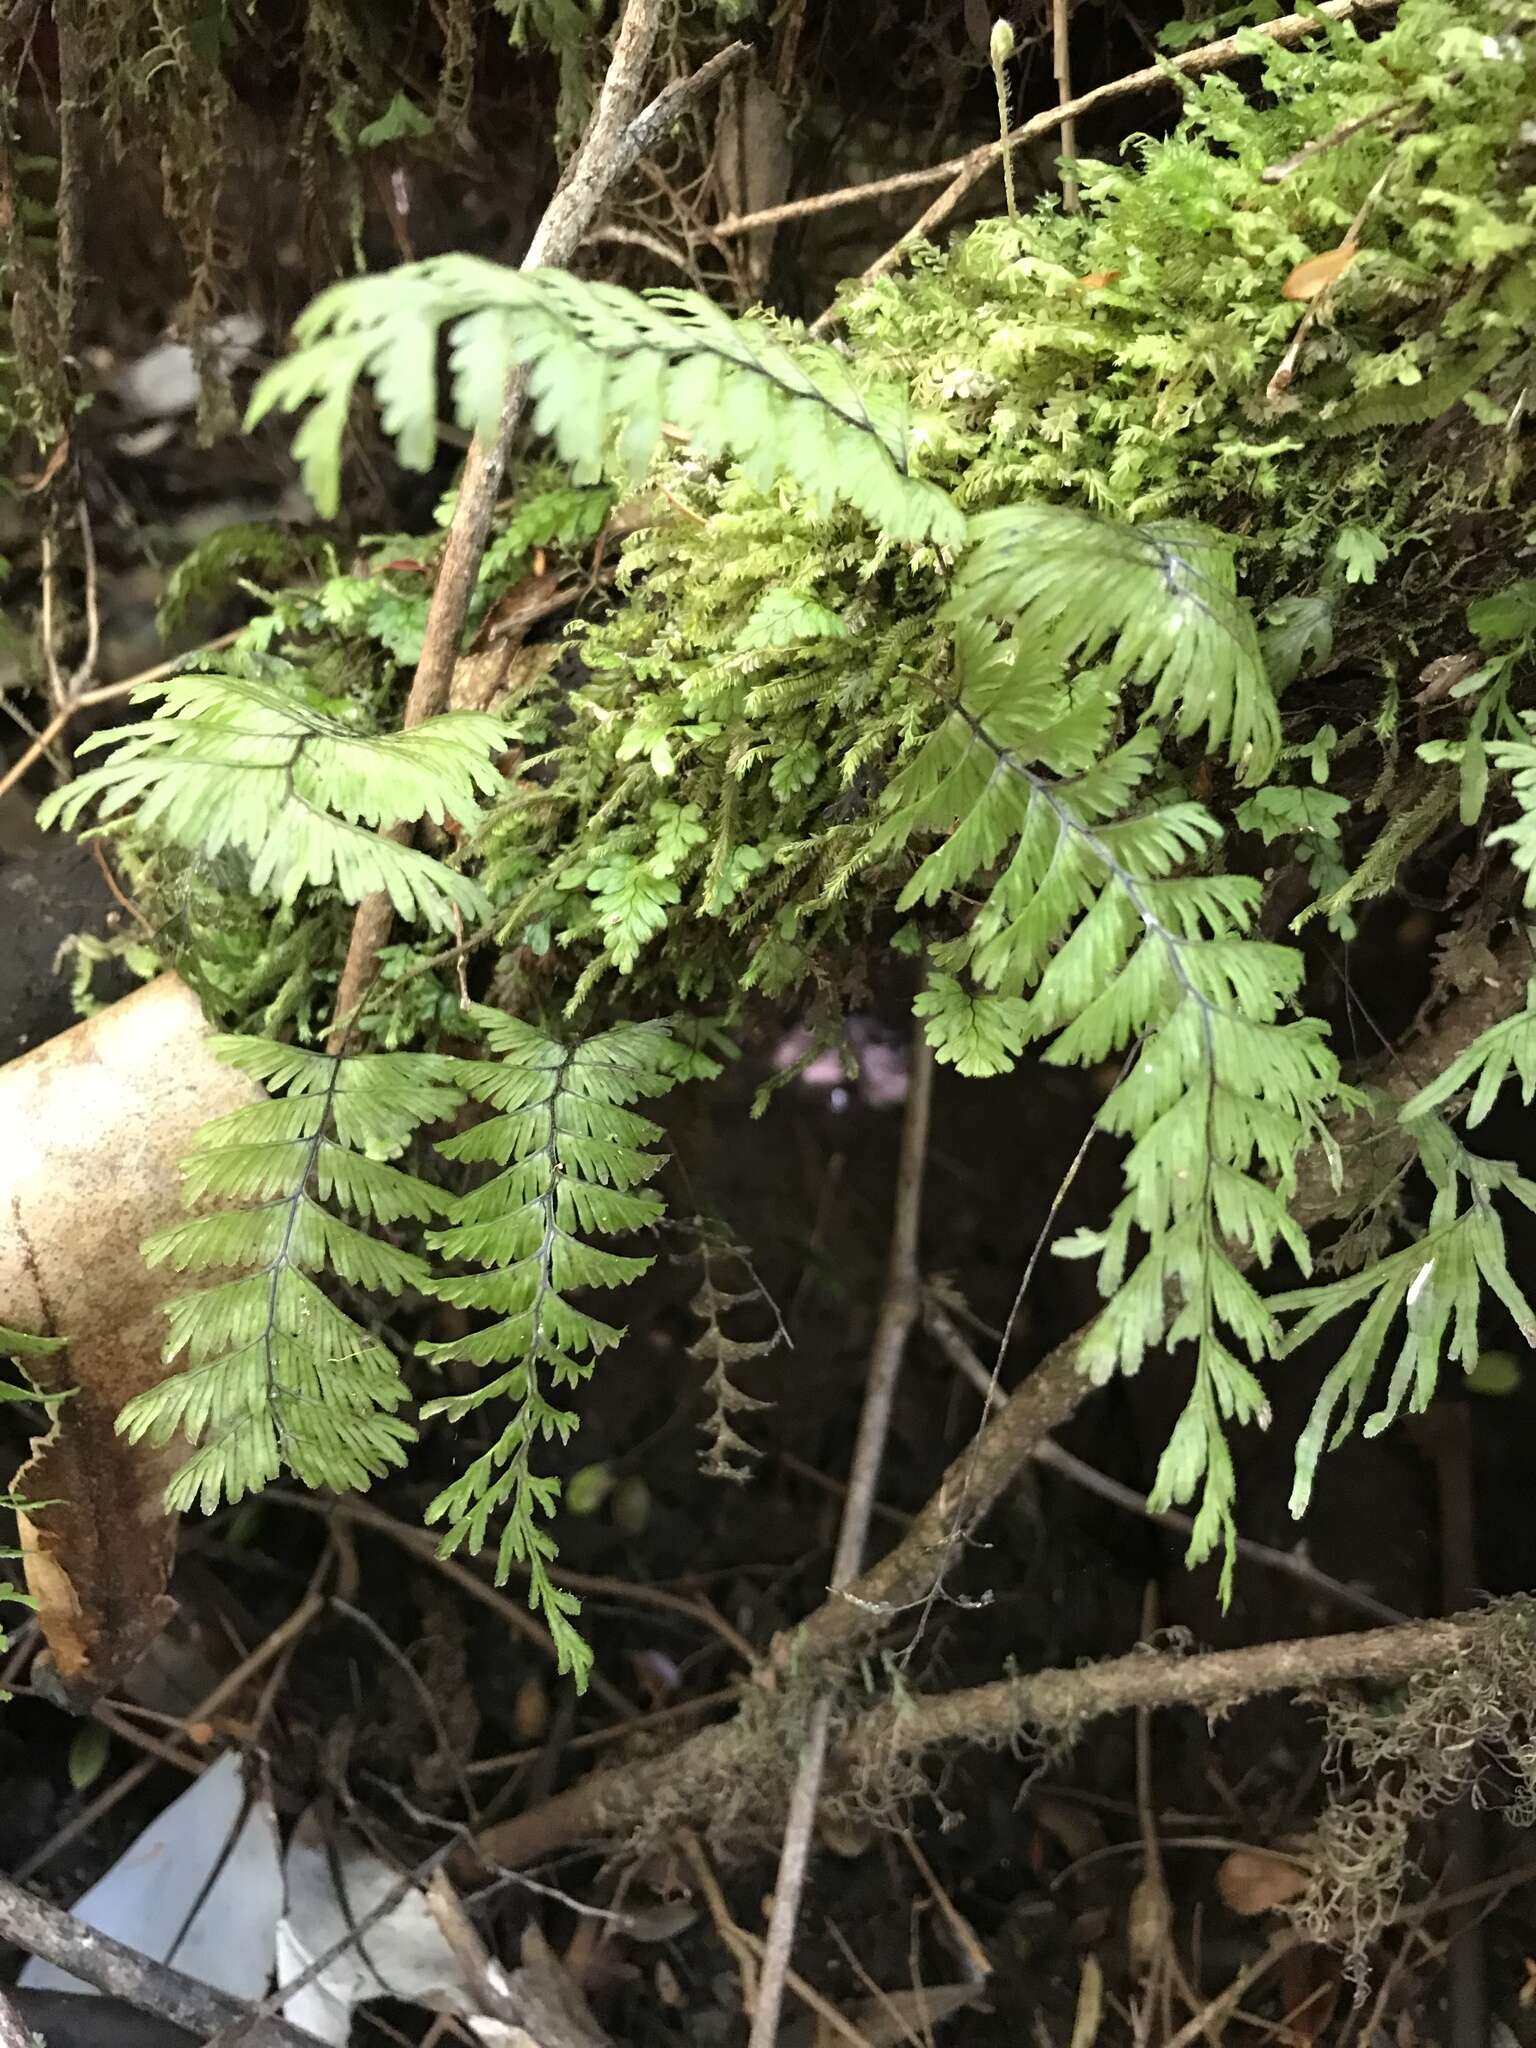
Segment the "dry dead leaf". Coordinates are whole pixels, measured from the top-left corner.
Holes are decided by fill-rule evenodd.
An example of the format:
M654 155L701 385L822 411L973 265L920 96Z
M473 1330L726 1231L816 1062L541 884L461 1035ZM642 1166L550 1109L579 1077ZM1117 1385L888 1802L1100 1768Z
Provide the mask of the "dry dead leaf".
M162 1506L163 1488L183 1452L129 1446L114 1430L117 1414L130 1398L164 1378L162 1302L168 1291L165 1276L147 1270L138 1251L143 1237L183 1213L177 1163L200 1124L259 1097L255 1084L213 1059L198 1002L180 979L167 975L0 1069L0 1323L68 1338L67 1348L28 1364L41 1392L77 1390L54 1411L53 1427L16 1479L19 1493L46 1506L19 1521L27 1581L58 1679L74 1701L89 1705L133 1666L174 1610L166 1592L174 1551L174 1523Z
M1310 302L1346 272L1359 254L1358 244L1346 243L1334 249L1304 260L1291 271L1281 288L1281 296L1289 301Z
M1292 1860L1263 1850L1236 1850L1226 1857L1216 1873L1216 1887L1223 1902L1232 1912L1249 1917L1267 1912L1298 1897L1307 1888L1308 1872Z

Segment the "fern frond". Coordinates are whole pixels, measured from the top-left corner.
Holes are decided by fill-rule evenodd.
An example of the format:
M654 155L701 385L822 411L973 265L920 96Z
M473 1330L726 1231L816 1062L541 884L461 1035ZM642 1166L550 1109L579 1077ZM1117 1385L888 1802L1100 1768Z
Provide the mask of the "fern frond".
M278 684L207 671L180 674L135 694L163 700L151 719L86 740L84 747L110 746L113 757L57 791L39 808L41 822L74 826L90 806L104 822L131 811L136 828L210 860L230 848L249 860L249 890L289 906L305 888L335 889L348 902L385 890L400 914L441 930L453 927L454 916L484 917L489 907L477 883L379 829L398 822L478 822L482 800L502 788L493 754L504 738L500 721L482 712L454 711L406 730L380 734L361 731L290 668Z
M1403 1335L1381 1408L1364 1423L1364 1434L1374 1436L1389 1426L1404 1407L1420 1413L1428 1404L1447 1356L1471 1373L1480 1355L1478 1326L1484 1288L1503 1303L1528 1343L1536 1341L1536 1316L1507 1265L1504 1228L1494 1197L1503 1193L1536 1212L1536 1186L1509 1162L1484 1159L1466 1150L1439 1118L1428 1112L1413 1120L1420 1160L1436 1192L1426 1230L1414 1242L1327 1283L1275 1297L1271 1305L1277 1314L1300 1313L1283 1347L1293 1352L1341 1315L1365 1309L1340 1359L1325 1378L1297 1447L1291 1511L1299 1517L1309 1502L1319 1458L1351 1435L1393 1327L1402 1316Z
M971 548L957 577L953 606L960 616L1008 625L1020 637L1048 636L1063 662L1104 662L1107 682L1151 686L1150 717L1167 720L1179 738L1205 731L1247 782L1262 781L1278 755L1280 736L1277 710L1251 612L1237 595L1233 552L1221 535L1191 520L1134 526L1058 505L1024 504L981 513L970 521Z
M415 1430L396 1414L407 1394L393 1351L344 1312L316 1281L325 1274L368 1293L426 1289L431 1275L426 1260L361 1226L427 1221L444 1207L440 1192L392 1163L420 1126L442 1119L462 1100L452 1059L428 1054L374 1054L338 1058L258 1039L227 1037L213 1041L219 1057L274 1091L272 1099L236 1110L203 1126L182 1166L188 1207L234 1203L159 1231L144 1246L146 1261L184 1273L231 1273L167 1303L166 1363L184 1359L183 1370L129 1403L118 1425L134 1441L187 1437L197 1448L175 1476L167 1497L174 1508L238 1499L287 1469L307 1485L358 1489L402 1459Z
M638 294L556 270L512 270L466 255L446 255L333 287L314 301L295 326L300 349L268 372L252 398L249 425L270 411L314 404L294 443L307 488L325 513L337 510L341 440L352 393L361 376L374 382L383 423L405 467L425 470L437 452L437 355L440 332L449 327L454 413L463 428L494 438L513 367L526 368L538 429L549 435L580 483L598 478L617 434L620 461L631 475L643 475L666 423L683 429L704 460L731 459L764 488L786 475L823 508L845 499L887 534L955 545L963 536L963 519L945 493L912 475L904 406L898 392L861 390L844 359L827 347L782 339L764 324L736 321L703 296L673 289Z
M665 1028L654 1024L626 1024L570 1046L513 1017L478 1008L470 1010L496 1060L457 1064L461 1086L497 1113L439 1147L450 1160L494 1163L501 1171L450 1206L447 1226L429 1234L429 1243L446 1258L486 1269L480 1273L436 1282L438 1296L460 1307L485 1310L497 1318L475 1334L427 1348L428 1358L501 1369L472 1392L433 1400L421 1412L456 1420L495 1399L512 1403L512 1414L492 1444L428 1507L427 1520L448 1523L443 1550L482 1547L493 1518L502 1517L497 1576L519 1563L530 1573L530 1603L541 1611L559 1648L561 1663L583 1686L592 1657L572 1625L580 1604L549 1576L557 1545L544 1525L559 1499L560 1481L534 1472L532 1458L540 1441L569 1439L578 1417L551 1402L548 1386L573 1388L587 1379L596 1356L619 1341L622 1332L575 1305L573 1292L624 1285L649 1269L653 1258L616 1253L590 1240L632 1234L659 1221L664 1205L645 1185L662 1165L658 1127L628 1105L669 1090L677 1075L677 1053Z
M1399 1111L1399 1120L1408 1125L1437 1110L1475 1082L1466 1118L1469 1127L1475 1127L1484 1120L1501 1090L1512 1076L1519 1079L1522 1101L1527 1107L1536 1093L1536 982L1528 986L1525 1010L1485 1030L1433 1080L1411 1098Z
M1196 1386L1159 1471L1154 1498L1165 1504L1202 1492L1191 1555L1204 1557L1231 1528L1232 1472L1223 1424L1268 1417L1262 1389L1237 1352L1256 1362L1275 1352L1279 1327L1233 1256L1238 1246L1265 1265L1282 1245L1307 1269L1308 1244L1286 1209L1297 1160L1339 1100L1338 1067L1316 1020L1283 1021L1302 969L1298 953L1250 937L1259 889L1247 878L1184 872L1220 835L1203 806L1173 799L1129 809L1156 761L1157 735L1145 729L1105 752L1112 684L1105 670L1065 685L1059 639L1021 635L1001 644L972 632L957 644L958 703L885 794L890 814L875 843L886 851L918 833L941 835L904 888L898 909L965 891L982 897L962 936L932 948L937 968L917 1006L938 1057L974 1074L1006 1071L1024 1045L1044 1040L1046 1061L1094 1064L1134 1049L1130 1068L1099 1114L1100 1127L1131 1141L1123 1166L1126 1193L1103 1231L1080 1233L1062 1252L1097 1256L1103 1307L1079 1353L1094 1378L1136 1371L1151 1348L1193 1344Z

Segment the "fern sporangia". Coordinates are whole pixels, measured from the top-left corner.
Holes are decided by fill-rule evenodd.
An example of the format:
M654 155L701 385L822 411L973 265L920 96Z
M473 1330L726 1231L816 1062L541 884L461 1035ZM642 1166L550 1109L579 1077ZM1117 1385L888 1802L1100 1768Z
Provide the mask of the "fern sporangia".
M441 930L488 914L489 904L476 881L413 847L393 840L380 828L427 819L470 827L479 820L482 799L499 793L503 783L494 756L504 734L500 721L482 712L450 712L406 730L372 734L304 682L302 672L281 662L267 681L208 671L182 672L135 695L163 700L151 719L88 739L83 747L111 746L111 759L55 792L38 810L41 822L73 826L92 804L103 822L130 811L135 831L152 834L209 862L229 850L246 856L250 894L291 905L304 889L333 889L349 902L385 890L400 914Z
M494 1518L501 1518L498 1575L520 1562L530 1575L530 1601L544 1614L564 1667L583 1684L592 1656L571 1623L580 1603L549 1576L557 1545L544 1524L557 1506L561 1482L533 1470L538 1443L569 1438L579 1418L550 1400L549 1386L575 1388L589 1376L596 1356L616 1344L623 1332L574 1305L572 1290L621 1287L650 1269L652 1257L618 1253L591 1240L631 1235L656 1223L664 1213L661 1198L644 1185L662 1166L658 1127L629 1105L667 1092L679 1074L679 1048L660 1024L626 1024L568 1045L518 1019L476 1007L469 1012L496 1059L455 1065L459 1086L497 1113L440 1145L443 1156L459 1162L493 1162L501 1171L450 1205L447 1226L429 1233L429 1243L446 1260L483 1268L478 1274L436 1281L436 1293L455 1306L488 1311L498 1319L462 1338L425 1348L427 1358L501 1369L471 1392L434 1399L421 1410L456 1422L491 1401L509 1401L512 1412L489 1445L429 1506L427 1520L447 1522L444 1548L481 1547Z
M621 469L642 476L667 426L681 430L704 461L730 458L765 489L786 475L823 507L843 498L893 538L955 544L963 538L964 519L943 491L913 475L904 403L898 390L862 388L837 352L736 319L699 294L674 289L635 293L556 270L512 270L469 256L449 254L336 286L316 299L295 326L300 348L266 374L251 403L250 425L273 409L315 404L293 441L308 490L325 512L338 503L340 447L353 390L361 376L372 378L383 422L405 467L425 470L437 456L437 356L440 331L449 325L454 415L464 428L495 438L509 375L518 364L527 370L536 420L580 482L599 476L616 441Z
M394 1350L339 1306L321 1276L368 1296L429 1288L430 1265L381 1234L401 1222L424 1223L445 1206L440 1191L393 1163L420 1128L441 1120L461 1102L454 1059L427 1053L329 1055L232 1035L213 1041L218 1055L265 1086L270 1098L215 1119L201 1129L182 1165L187 1205L230 1204L157 1232L143 1246L147 1262L189 1274L232 1273L169 1301L165 1362L185 1361L181 1370L127 1405L118 1424L131 1439L164 1443L181 1434L198 1446L171 1482L170 1505L211 1507L262 1487L285 1468L309 1485L360 1488L403 1459L415 1429L397 1414L408 1394ZM371 1233L337 1211L375 1225Z
M1297 1160L1340 1099L1337 1064L1318 1020L1283 1021L1303 968L1297 952L1250 937L1260 889L1248 878L1190 871L1221 835L1204 806L1170 796L1135 805L1158 760L1159 732L1148 723L1114 744L1122 688L1131 676L1180 701L1248 758L1268 732L1255 701L1268 690L1234 598L1191 615L1188 578L1156 566L1167 538L1106 558L1123 566L1123 588L1072 604L1049 553L1050 515L1033 562L1017 554L1018 531L1000 518L1007 559L984 555L957 603L994 608L1022 600L1010 640L963 616L956 632L957 693L949 715L890 786L878 847L888 851L917 834L942 836L903 889L899 910L980 891L965 933L931 946L935 969L916 1005L938 1057L976 1075L1006 1071L1026 1044L1045 1039L1047 1061L1097 1063L1134 1047L1134 1062L1099 1114L1100 1127L1131 1141L1124 1163L1126 1194L1102 1230L1080 1232L1061 1252L1098 1258L1102 1308L1080 1352L1084 1373L1135 1372L1154 1346L1195 1345L1195 1386L1160 1466L1153 1498L1166 1504L1202 1495L1191 1546L1200 1558L1231 1532L1234 1476L1222 1424L1268 1418L1263 1390L1233 1345L1258 1362L1278 1349L1279 1328L1233 1253L1269 1260L1282 1245L1307 1269L1307 1241L1286 1210ZM1072 672L1074 656L1102 653L1117 621L1131 644L1085 674ZM1203 579L1224 596L1230 586L1202 535Z

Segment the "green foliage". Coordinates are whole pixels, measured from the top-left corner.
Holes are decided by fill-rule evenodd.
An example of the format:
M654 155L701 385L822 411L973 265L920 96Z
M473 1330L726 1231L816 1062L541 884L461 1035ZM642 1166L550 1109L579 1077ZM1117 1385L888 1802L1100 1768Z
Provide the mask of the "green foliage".
M220 1206L155 1234L144 1245L146 1260L181 1273L233 1273L168 1302L167 1364L185 1360L181 1370L125 1407L118 1425L134 1441L184 1435L198 1446L171 1483L169 1498L176 1507L239 1499L288 1469L307 1484L357 1488L402 1461L414 1429L397 1414L408 1393L395 1353L380 1335L340 1308L320 1275L367 1296L423 1290L431 1277L426 1261L379 1234L402 1221L423 1222L445 1206L439 1190L394 1164L420 1126L442 1119L461 1099L451 1059L420 1052L337 1058L249 1038L229 1037L214 1042L221 1057L274 1092L271 1098L205 1124L182 1165L188 1207Z
M318 1035L355 895L392 875L407 918L359 1028L414 1067L465 1027L437 949L456 914L494 942L482 987L535 1025L476 1012L495 1058L430 1072L494 1112L443 1149L502 1171L453 1205L426 1249L463 1267L443 1297L494 1319L437 1355L489 1368L484 1384L433 1405L458 1427L490 1401L490 1442L435 1506L452 1542L500 1533L502 1566L519 1561L572 1669L585 1668L546 1524L558 1490L534 1454L574 1425L555 1400L619 1334L579 1297L629 1281L648 1261L608 1244L653 1224L657 1131L634 1107L680 1071L651 1017L677 1018L676 1040L788 1012L835 1041L842 1011L925 962L915 1007L939 1056L965 1075L1004 1075L1028 1058L1120 1070L1098 1122L1121 1147L1122 1199L1063 1250L1094 1258L1100 1307L1082 1362L1099 1379L1170 1350L1193 1387L1158 1476L1156 1500L1198 1500L1196 1555L1233 1529L1229 1424L1268 1415L1258 1373L1289 1342L1356 1320L1305 1441L1298 1499L1339 1416L1352 1427L1391 1331L1408 1329L1382 1413L1424 1398L1445 1355L1467 1364L1487 1292L1524 1319L1505 1269L1499 1204L1530 1199L1514 1169L1467 1154L1437 1115L1469 1088L1476 1122L1508 1075L1536 1077L1529 1019L1495 1030L1408 1109L1432 1220L1384 1196L1348 1222L1326 1281L1266 1299L1252 1268L1314 1253L1287 1211L1301 1158L1351 1093L1306 998L1300 952L1259 933L1268 860L1293 931L1320 911L1341 937L1427 846L1477 822L1487 903L1511 866L1536 889L1535 603L1511 574L1533 514L1519 434L1536 328L1529 170L1530 40L1504 0L1407 0L1382 33L1336 22L1310 47L1254 46L1251 69L1189 83L1177 131L1081 169L1083 211L988 221L842 302L846 349L826 350L764 317L736 322L704 301L445 257L339 287L314 304L252 413L311 406L295 444L316 495L335 502L343 427L365 381L407 466L436 462L440 344L460 425L493 425L515 364L565 470L530 475L483 565L472 625L547 545L584 552L629 476L659 485L623 555L619 604L577 625L562 673L520 682L497 721L461 714L395 735L438 541L386 535L270 601L243 641L248 673L188 678L53 810L119 825L132 886L217 1013L303 1038ZM306 1285L332 1246L290 1152L284 1179L182 1245L259 1262L272 1258L268 1202L305 1221ZM708 1277L701 1301L721 1469L742 1469L731 1367L757 1348L721 1328L737 1290ZM1337 243L1370 194L1360 253L1302 336L1287 389L1267 395L1304 313L1281 289L1295 264ZM383 840L379 825L454 819L453 863ZM242 1366L259 1471L285 1447L257 1418L266 1382ZM509 11L523 30L570 42L556 1ZM325 1090L283 1081L267 1113L312 1115ZM368 1393L368 1428L394 1427L398 1409Z
M248 892L290 906L303 888L333 888L348 902L385 890L399 913L440 929L451 928L455 914L478 918L489 906L474 881L380 830L396 822L477 822L481 798L500 788L492 753L503 735L496 719L472 711L445 714L406 731L368 734L305 683L300 671L280 663L272 681L195 670L149 686L140 694L164 700L154 718L86 741L113 748L112 759L54 793L39 810L40 822L71 826L91 804L108 821L131 806L134 826L211 862L227 850L246 857Z
M1137 1370L1151 1349L1193 1344L1196 1385L1161 1466L1154 1498L1166 1503L1201 1496L1191 1554L1204 1557L1231 1528L1233 1473L1222 1424L1264 1417L1264 1393L1237 1351L1259 1360L1278 1348L1278 1327L1235 1255L1248 1252L1266 1266L1281 1247L1306 1267L1308 1244L1286 1210L1296 1164L1340 1099L1337 1063L1316 1020L1282 1021L1302 973L1299 955L1250 936L1259 890L1245 878L1188 872L1221 836L1204 807L1172 796L1136 801L1156 768L1157 730L1149 725L1114 745L1116 663L1061 681L1068 656L1103 645L1071 623L1064 634L1024 613L1011 642L961 628L955 708L888 789L881 847L942 833L903 889L898 911L970 890L980 901L963 934L932 947L940 972L917 1003L938 1057L974 1074L1004 1071L1027 1042L1043 1041L1048 1062L1096 1064L1131 1050L1135 1059L1099 1115L1102 1127L1128 1140L1125 1195L1103 1230L1080 1232L1064 1251L1098 1258L1102 1310L1081 1348L1082 1368L1096 1379ZM1184 649L1176 634L1158 631L1158 603L1176 620L1186 607L1186 582L1174 573L1147 586L1132 659L1145 665L1147 648ZM1182 672L1206 706L1220 702L1221 657ZM1001 599L987 574L961 586L960 603ZM1069 591L1045 569L1033 578L1074 621ZM1143 562L1133 543L1119 557L1136 585ZM1118 616L1115 596L1095 593L1094 608Z
M615 456L621 471L642 476L668 423L682 429L705 461L729 456L762 486L787 473L822 507L844 498L876 525L902 539L958 540L959 517L940 491L911 475L908 427L896 392L862 389L831 349L780 340L767 326L735 321L699 294L661 289L643 296L554 270L514 271L465 256L445 256L334 287L315 301L296 326L301 348L266 374L251 403L251 425L274 409L314 405L293 443L308 489L325 512L337 509L341 441L355 384L366 374L375 383L382 421L406 468L426 469L437 454L437 338L449 325L454 415L463 427L494 438L510 374L519 364L527 371L536 420L580 482L595 480Z
M497 1113L440 1146L449 1160L495 1164L497 1174L451 1204L447 1224L429 1237L442 1258L485 1270L436 1284L440 1297L459 1307L491 1311L498 1319L467 1337L429 1347L427 1356L496 1370L470 1393L442 1397L422 1410L457 1422L492 1401L511 1407L490 1444L428 1508L428 1520L448 1523L444 1549L483 1544L493 1517L501 1517L498 1577L518 1562L529 1571L531 1601L542 1611L558 1647L561 1665L584 1684L591 1654L571 1625L580 1603L549 1576L557 1545L544 1524L559 1502L559 1481L533 1470L540 1441L567 1441L579 1418L550 1399L550 1388L576 1388L590 1375L594 1358L620 1341L621 1331L577 1306L574 1291L620 1287L647 1271L653 1259L606 1250L596 1239L630 1235L659 1221L663 1202L645 1186L661 1166L658 1127L629 1106L670 1089L678 1071L675 1048L665 1030L654 1024L623 1025L570 1045L496 1011L472 1012L497 1060L457 1068L460 1086Z
M1297 1448L1292 1513L1305 1512L1320 1454L1353 1432L1391 1330L1401 1317L1403 1335L1382 1407L1362 1425L1370 1437L1390 1425L1404 1406L1417 1413L1427 1406L1447 1356L1471 1374L1481 1354L1478 1330L1484 1290L1490 1290L1512 1316L1526 1343L1536 1342L1536 1315L1508 1268L1503 1224L1493 1198L1501 1193L1536 1211L1536 1186L1508 1162L1486 1160L1467 1151L1439 1119L1425 1112L1414 1116L1414 1134L1434 1198L1426 1230L1404 1248L1323 1285L1278 1296L1272 1305L1276 1313L1301 1312L1286 1345L1293 1350L1343 1314L1365 1308L1344 1351L1325 1379ZM1344 1413L1329 1433L1341 1401Z

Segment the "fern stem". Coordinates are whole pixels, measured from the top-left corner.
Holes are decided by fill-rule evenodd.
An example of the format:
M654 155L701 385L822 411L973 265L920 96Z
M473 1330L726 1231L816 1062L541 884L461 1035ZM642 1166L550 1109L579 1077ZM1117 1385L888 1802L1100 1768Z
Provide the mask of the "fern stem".
M1013 154L1010 136L1011 117L1006 72L1006 63L1013 50L1013 35L1006 23L1000 21L993 29L990 47L991 62L996 89L1002 165L1007 213L1011 223L1018 224Z
M273 1348L278 1316L278 1294L283 1273L288 1270L291 1247L298 1215L329 1126L342 1064L341 1058L335 1057L325 1090L323 1111L302 1155L303 1164L293 1192L287 1198L288 1212L280 1244L269 1269L267 1312L262 1338L265 1388L277 1443L286 1454L287 1436L281 1399Z

